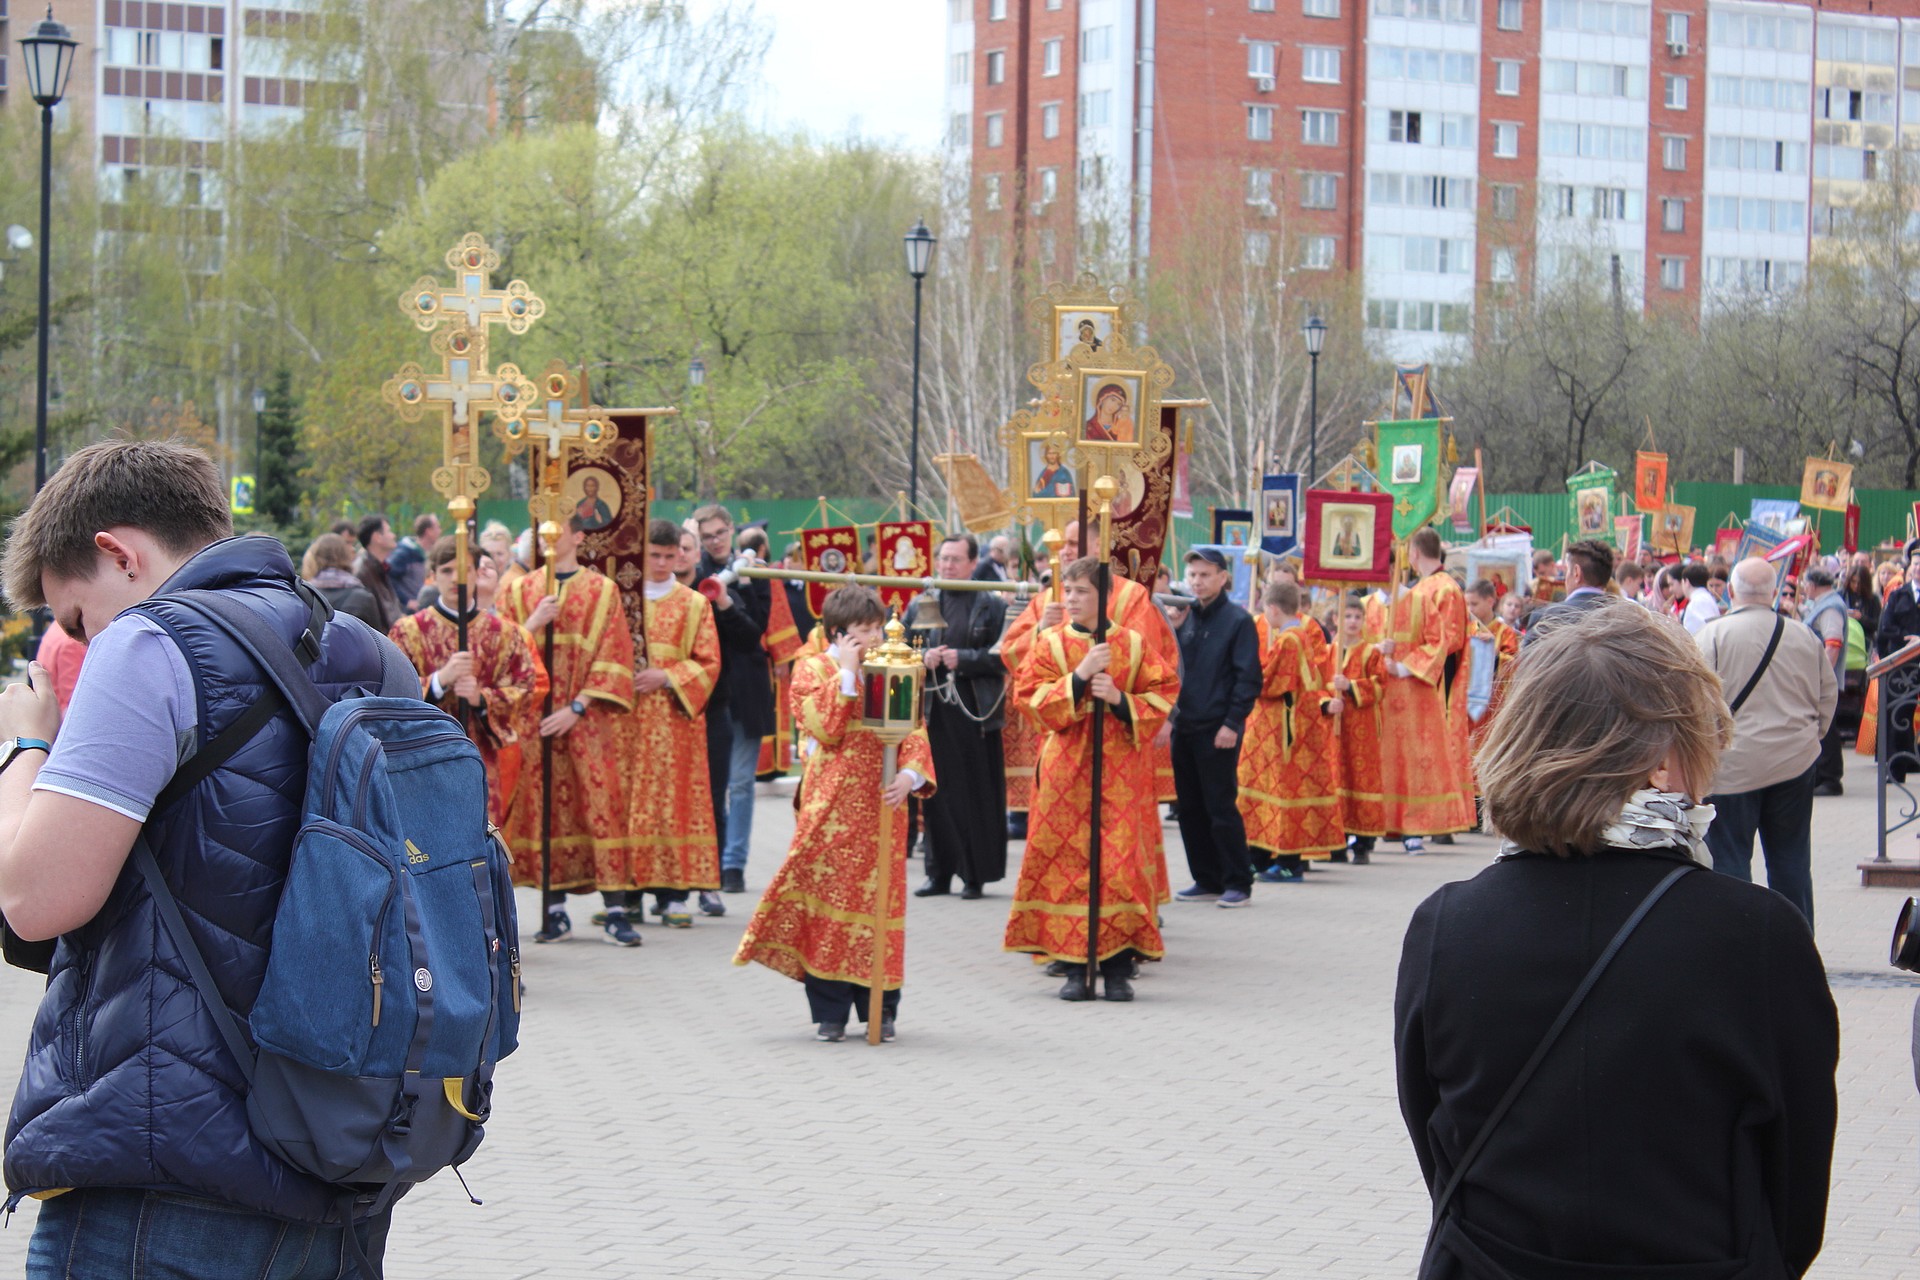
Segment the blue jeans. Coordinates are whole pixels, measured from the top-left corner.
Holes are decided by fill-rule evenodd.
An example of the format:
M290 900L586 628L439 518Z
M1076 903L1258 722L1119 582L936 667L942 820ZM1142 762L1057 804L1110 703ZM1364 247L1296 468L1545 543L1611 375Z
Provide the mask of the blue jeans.
M335 1280L356 1275L345 1249L342 1228L283 1221L220 1202L180 1194L99 1188L70 1191L42 1203L29 1247L26 1280L225 1280ZM389 1214L360 1228L368 1256L377 1266L383 1254Z
M1705 837L1716 871L1750 882L1754 840L1757 833L1764 853L1769 887L1788 899L1813 927L1814 915L1810 868L1812 815L1817 762L1795 778L1752 791L1709 795L1705 801L1714 805L1717 813Z
M721 860L722 869L743 871L748 861L752 822L755 784L762 739L746 732L735 721L732 726L734 733L727 791L727 809L725 839Z

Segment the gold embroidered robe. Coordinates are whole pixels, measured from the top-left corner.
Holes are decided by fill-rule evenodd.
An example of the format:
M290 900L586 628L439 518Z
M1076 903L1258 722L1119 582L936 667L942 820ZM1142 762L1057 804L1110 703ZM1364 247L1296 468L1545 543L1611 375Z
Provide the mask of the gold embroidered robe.
M1467 645L1467 616L1462 589L1447 572L1437 571L1401 593L1392 606L1389 626L1395 649L1386 660L1404 665L1410 674L1397 677L1389 664L1381 698L1383 725L1382 772L1385 819L1388 834L1427 835L1467 831L1474 823L1474 809L1468 761L1468 726L1466 710L1470 655Z
M720 671L721 658L713 610L703 594L674 582L666 595L644 603L649 668L667 673L669 685L634 697L633 714L622 718L624 731L623 755L630 773L628 818L621 840L601 855L600 887L683 890L719 888L717 840L707 766L706 706Z
M1338 783L1339 750L1332 719L1321 710L1334 657L1318 626L1309 618L1275 634L1264 616L1255 620L1262 658L1262 687L1247 725L1238 767L1238 803L1250 846L1272 855L1298 855L1318 861L1345 844Z

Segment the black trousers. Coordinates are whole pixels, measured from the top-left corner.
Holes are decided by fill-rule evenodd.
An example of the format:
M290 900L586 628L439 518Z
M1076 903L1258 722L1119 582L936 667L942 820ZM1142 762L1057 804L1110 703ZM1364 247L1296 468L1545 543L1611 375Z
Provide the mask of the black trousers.
M928 733L938 787L923 807L928 846L926 874L939 887L948 887L956 875L964 884L979 886L1006 878L1008 837L1005 816L1006 793L1001 730L984 733L956 709L937 704L929 716Z
M1830 728L1821 745L1821 752L1816 765L1816 784L1839 784L1843 783L1845 752L1856 739L1864 709L1865 691L1848 693L1843 685L1837 699L1834 717Z
M1768 886L1788 899L1805 917L1811 929L1814 918L1810 866L1813 793L1816 765L1787 781L1746 792L1708 795L1705 800L1715 806L1716 814L1706 836L1715 871L1750 882L1754 839L1757 833L1765 856Z
M817 1023L844 1024L852 1020L867 1022L870 989L867 985L824 979L808 974L803 979L812 1021ZM882 998L882 1020L891 1021L897 1017L901 991L897 988L884 992Z
M732 718L724 707L715 713L710 707L706 717L708 770L716 833L716 850L724 847L726 838L727 794L730 777L734 730Z
M1251 892L1252 869L1243 820L1237 807L1237 772L1240 744L1225 750L1213 745L1215 730L1192 733L1175 732L1170 741L1178 809L1178 822L1191 874L1197 887L1213 894L1232 889Z

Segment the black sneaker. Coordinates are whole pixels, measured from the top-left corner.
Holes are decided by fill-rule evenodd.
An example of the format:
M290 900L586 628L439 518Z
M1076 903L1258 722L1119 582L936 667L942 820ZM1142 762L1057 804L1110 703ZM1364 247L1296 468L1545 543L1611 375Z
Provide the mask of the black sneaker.
M1352 850L1351 857L1352 865L1370 865L1370 851L1356 848Z
M721 875L721 892L737 894L746 892L746 887L744 881L744 871L740 869L723 869Z
M534 936L534 943L546 943L557 942L570 937L572 930L570 919L564 910L550 910L545 913L545 924Z
M703 914L712 917L724 917L726 913L726 907L718 892L711 890L700 890L698 896L700 909Z
M638 947L642 945L642 939L630 922L624 909L609 909L603 931L603 939L610 944L625 947Z
M895 1021L882 1019L881 1028L881 1039L883 1043L895 1041L896 1036Z
M1053 978L1063 978L1074 972L1082 970L1084 966L1077 966L1063 960L1054 960L1047 965L1043 971L1045 976Z
M1010 839L1023 840L1027 838L1028 832L1028 815L1024 813L1008 813L1008 834Z
M1130 1002L1135 998L1130 979L1121 973L1102 973L1103 999L1114 1002Z
M840 1042L844 1040L846 1027L844 1023L837 1024L821 1023L817 1025L815 1039L821 1042Z
M1086 985L1084 967L1075 965L1058 994L1060 999L1068 1001L1085 1001L1094 998Z

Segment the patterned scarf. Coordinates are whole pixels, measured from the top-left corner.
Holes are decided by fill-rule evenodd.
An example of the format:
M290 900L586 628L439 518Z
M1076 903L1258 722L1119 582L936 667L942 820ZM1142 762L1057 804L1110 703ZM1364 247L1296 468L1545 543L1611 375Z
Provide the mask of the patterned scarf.
M1699 864L1710 867L1711 859L1704 842L1704 836L1715 815L1715 806L1695 802L1684 794L1662 792L1646 786L1629 796L1619 816L1601 832L1600 840L1605 847L1631 850L1669 848L1681 850ZM1500 857L1505 858L1526 852L1508 841L1503 841Z

